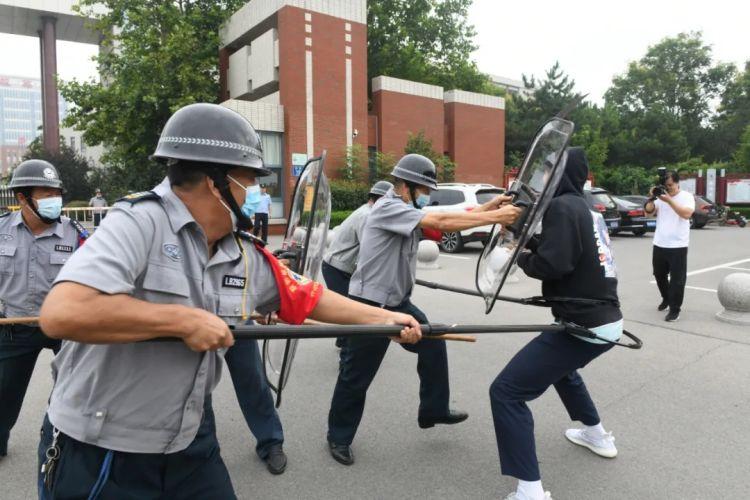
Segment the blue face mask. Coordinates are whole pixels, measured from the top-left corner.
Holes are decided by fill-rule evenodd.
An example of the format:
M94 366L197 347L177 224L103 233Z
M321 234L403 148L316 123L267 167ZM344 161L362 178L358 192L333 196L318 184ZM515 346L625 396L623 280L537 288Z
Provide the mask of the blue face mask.
M241 209L242 213L247 217L252 217L255 213L262 200L261 191L259 185L254 185L246 187L230 176L228 178L246 190L246 197Z
M419 208L422 208L428 205L430 201L430 196L425 194L419 194L416 199L416 203Z
M45 198L37 200L37 209L40 216L47 219L54 220L59 218L61 214L62 204L62 197L55 197Z

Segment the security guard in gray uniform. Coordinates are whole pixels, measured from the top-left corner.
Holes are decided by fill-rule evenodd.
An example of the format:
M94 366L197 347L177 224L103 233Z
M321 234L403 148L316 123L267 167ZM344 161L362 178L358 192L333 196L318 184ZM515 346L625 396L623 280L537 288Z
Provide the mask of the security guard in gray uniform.
M14 170L10 184L21 210L0 216L0 315L8 318L37 317L40 307L60 269L88 234L78 223L61 216L63 184L54 165L42 160L26 160ZM42 349L47 348L57 353L61 342L47 338L36 325L15 324L0 326L0 419L0 458L6 455L10 432L17 420L37 358Z
M509 204L511 197L499 196L469 212L426 213L420 209L429 203L429 192L437 189L435 164L425 156L410 154L403 157L393 169L394 188L374 204L365 222L356 269L350 281L349 296L369 305L412 315L422 323L428 322L424 313L411 303L410 298L415 279L417 248L422 236L439 241L442 232L453 232L490 224L512 224L519 215L520 209ZM374 378L389 344L377 338L350 338L340 353L340 370L329 413L328 444L333 458L344 465L351 465L354 461L351 446L363 413L367 389ZM445 341L432 340L404 347L418 355L417 369L420 380L420 401L418 421L419 428L429 428L437 424L456 424L468 418L468 414L449 409L449 384L447 354Z
M375 202L393 188L393 184L387 181L378 181L371 188L368 194L367 202L352 213L341 223L329 248L324 257L322 265L322 273L328 288L347 297L351 276L356 267L362 230L366 218ZM338 337L336 342L337 347L343 347L344 337Z
M41 310L41 327L51 338L66 339L52 367L56 378L39 448L40 495L46 498L203 498L236 499L228 473L220 455L209 398L220 377L223 351L235 343L229 325L245 321L253 310L263 313L276 311L283 321L299 324L308 316L329 323L406 324L397 342L417 342L422 335L414 318L358 304L284 268L253 236L235 230L251 226L241 209L257 176L269 173L262 163L259 136L243 116L214 104L192 104L175 112L163 129L154 157L166 163L171 189L162 196L147 191L115 204L95 234L61 271ZM160 337L173 337L183 342L147 342Z

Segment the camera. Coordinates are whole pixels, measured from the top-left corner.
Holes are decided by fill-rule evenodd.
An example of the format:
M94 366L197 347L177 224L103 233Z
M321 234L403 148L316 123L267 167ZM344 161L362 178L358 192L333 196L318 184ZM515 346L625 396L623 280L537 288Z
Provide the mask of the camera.
M654 198L661 196L667 193L666 183L667 181L667 171L666 167L659 167L657 170L658 175L658 179L657 184L653 189L652 193Z

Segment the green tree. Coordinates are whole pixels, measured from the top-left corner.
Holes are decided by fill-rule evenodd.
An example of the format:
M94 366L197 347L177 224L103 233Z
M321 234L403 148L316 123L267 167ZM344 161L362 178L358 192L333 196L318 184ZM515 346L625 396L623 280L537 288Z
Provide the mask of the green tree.
M713 62L711 46L703 42L701 32L691 32L664 39L648 49L646 55L638 61L630 63L625 73L614 78L612 86L605 95L607 103L617 108L620 113L628 116L624 119L638 129L640 121L652 121L655 115L665 119L674 129L660 132L661 140L671 135L682 142L682 136L687 143L692 156L703 156L706 152L706 128L712 114L711 102L720 96L736 71L733 65ZM666 150L658 156L670 156L670 150L682 150L682 144L663 143ZM653 153L648 150L642 153Z
M61 136L60 141L60 151L56 154L50 152L44 148L41 138L37 138L29 144L29 147L24 155L22 160L39 159L47 161L55 166L63 183L65 190L64 197L66 201L81 200L88 201L93 194L93 190L89 179L91 173L94 169L87 159L77 154L74 150L67 146Z
M750 124L750 60L745 65L744 71L736 74L723 93L718 111L714 121L713 134L711 138L711 142L716 151L708 157L711 159L720 160L728 160L736 151L741 141L742 134Z
M575 81L561 69L558 61L548 69L541 80L523 75L524 86L533 92L530 97L506 97L506 165L511 168L520 167L528 145L541 125L580 98L581 94L575 91ZM590 164L603 164L608 154L608 140L603 130L617 121L616 115L610 110L604 110L584 101L568 116L577 126L571 144L585 148Z
M217 54L219 47L218 27L246 0L186 0L155 2L134 2L130 0L80 0L78 9L81 14L94 19L93 28L103 33L102 48L96 59L102 82L64 82L59 86L63 97L75 105L66 119L66 125L84 131L87 144L104 144L106 152L101 161L110 166L108 174L113 181L112 188L118 196L126 191L149 189L164 176L163 169L148 159L155 147L160 131L170 115L180 107L195 102L214 102L218 94Z
M368 5L368 74L370 79L382 75L389 76L442 86L447 89L458 89L502 95L502 91L492 84L488 76L480 72L470 57L477 47L474 42L475 28L467 22L469 8L473 0L369 0Z
M343 180L357 182L364 182L362 165L365 158L365 153L361 144L356 143L345 148L345 152L342 165L339 170L339 178Z
M750 171L750 125L749 123L741 137L739 145L734 155L734 160L737 164L738 170L745 171L745 172Z
M414 134L410 133L404 150L405 154L419 154L428 158L435 164L437 171L437 182L453 182L455 179L455 173L458 165L451 160L448 156L437 153L433 148L432 141L425 136L424 131Z

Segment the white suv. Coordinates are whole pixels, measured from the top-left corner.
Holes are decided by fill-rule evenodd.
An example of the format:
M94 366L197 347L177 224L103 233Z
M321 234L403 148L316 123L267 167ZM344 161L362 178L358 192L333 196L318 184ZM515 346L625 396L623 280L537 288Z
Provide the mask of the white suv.
M437 191L433 191L430 195L430 204L422 209L427 212L452 212L464 210L468 211L490 200L496 196L504 193L504 189L488 184L440 183ZM465 243L476 241L487 242L492 226L482 226L459 232L444 233L440 246L443 251L450 253L456 253L461 251Z

